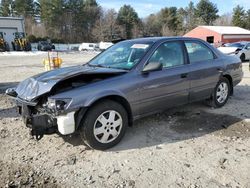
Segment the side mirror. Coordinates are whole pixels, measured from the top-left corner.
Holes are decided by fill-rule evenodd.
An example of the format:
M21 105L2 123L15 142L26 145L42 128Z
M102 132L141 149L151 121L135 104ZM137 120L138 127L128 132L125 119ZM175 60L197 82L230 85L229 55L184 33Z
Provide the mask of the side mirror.
M158 62L150 62L152 63L148 63L143 69L142 72L145 73L151 72L154 71L162 70L163 66L162 63Z

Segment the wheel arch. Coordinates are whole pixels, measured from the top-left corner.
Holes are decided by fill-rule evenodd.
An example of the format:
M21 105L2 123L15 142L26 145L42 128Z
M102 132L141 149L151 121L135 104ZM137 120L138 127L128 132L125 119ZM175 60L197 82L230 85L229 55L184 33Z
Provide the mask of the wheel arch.
M230 89L230 95L233 95L233 81L232 77L228 74L224 74L222 77L226 78L229 82L230 83L230 87L231 91Z
M76 126L76 130L77 129L81 126L79 125L82 120L86 115L89 109L93 106L105 100L111 100L116 102L122 105L127 112L128 116L129 127L133 125L133 116L130 104L129 103L126 98L120 95L115 94L111 94L109 95L105 95L98 98L92 100L84 107L79 110L77 114L83 117L74 117L76 118L76 122L78 122Z

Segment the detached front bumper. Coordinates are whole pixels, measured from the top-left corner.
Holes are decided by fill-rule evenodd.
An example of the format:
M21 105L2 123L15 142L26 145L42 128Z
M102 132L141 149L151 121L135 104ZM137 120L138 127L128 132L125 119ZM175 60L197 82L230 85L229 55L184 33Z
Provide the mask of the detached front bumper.
M22 103L20 103L20 100L17 100L17 104L19 113L22 117L24 121L25 125L31 129L31 135L37 137L35 138L40 139L46 134L52 134L58 132L63 135L66 135L71 134L76 131L75 130L75 112L71 112L63 115L55 116L54 116L50 114L43 113L39 113L32 104Z

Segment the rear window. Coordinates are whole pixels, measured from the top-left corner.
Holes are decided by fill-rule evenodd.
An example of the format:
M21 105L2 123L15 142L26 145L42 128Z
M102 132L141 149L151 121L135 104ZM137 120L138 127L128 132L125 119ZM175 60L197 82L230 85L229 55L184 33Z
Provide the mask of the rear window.
M190 63L194 63L199 62L206 61L214 59L214 55L212 51L206 46L203 44L199 42L191 41L186 41L185 44L188 54Z

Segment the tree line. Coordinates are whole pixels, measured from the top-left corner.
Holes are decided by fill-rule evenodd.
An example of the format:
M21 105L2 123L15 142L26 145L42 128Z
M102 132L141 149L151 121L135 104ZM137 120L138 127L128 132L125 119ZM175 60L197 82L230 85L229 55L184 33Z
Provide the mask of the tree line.
M8 0L2 0L0 6L0 16L23 16L25 20L25 28L30 38L34 40L38 37L45 37L55 39L66 42L87 42L110 41L115 40L149 36L169 36L182 35L199 25L232 25L250 29L250 10L244 10L244 8L238 5L233 10L233 12L219 16L217 5L208 0L201 0L195 5L192 1L185 7L180 8L174 7L165 7L155 14L151 14L144 18L140 18L134 8L129 5L123 5L117 13L114 9L105 9L98 4L96 0Z

